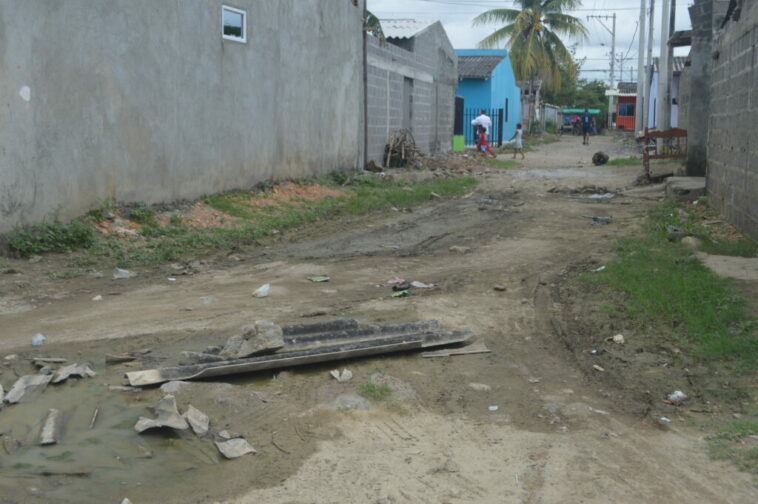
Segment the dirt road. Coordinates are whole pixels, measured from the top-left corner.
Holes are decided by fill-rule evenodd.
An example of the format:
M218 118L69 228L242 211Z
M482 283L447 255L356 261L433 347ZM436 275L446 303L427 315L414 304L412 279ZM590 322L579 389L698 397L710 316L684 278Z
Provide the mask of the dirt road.
M312 226L255 249L232 251L189 265L142 272L134 279L86 278L53 281L44 276L45 264L15 263L0 282L0 355L18 354L17 360L2 360L0 381L7 389L22 370L23 357L40 353L28 346L31 336L40 331L49 338L41 353L94 362L98 375L89 382L71 383L44 394L37 401L0 410L0 432L30 435L49 406L68 411L71 441L44 453L37 446L0 458L0 491L4 502L118 502L128 496L135 504L176 502L273 503L640 503L754 503L755 488L750 476L707 458L701 434L679 417L666 427L628 411L593 373L574 359L554 330L563 312L556 291L565 273L597 268L611 256L611 241L635 230L660 194L656 188L632 188L639 168L591 166L590 157L597 150L623 156L625 147L609 138L596 138L588 148L575 136L532 152L517 169L487 168L478 189L461 198L437 201L413 210ZM208 444L157 435L139 438L130 427L163 394L158 390L108 395L105 385L121 383L126 366L104 368L102 354L148 347L153 349L140 365L150 366L175 359L180 350L196 350L222 341L242 325L256 319L301 323L347 316L372 325L437 318L450 328L471 329L492 353L430 359L407 355L339 363L355 373L351 382L340 384L328 377L329 365L216 383L207 382L186 386L176 394L181 407L191 402L209 415L213 426L243 433L259 453L238 461L221 461ZM355 393L376 374L395 377L391 398L362 400ZM386 280L396 276L438 285L405 298L390 298ZM36 475L41 463L92 468L87 478ZM91 434L78 427L99 404L103 421ZM590 185L602 186L597 192L622 192L612 199L597 199L572 191ZM251 291L268 281L273 286L269 298L253 299ZM612 225L594 226L588 215L613 215ZM330 275L330 283L312 284L305 277L316 274ZM149 458L134 455L136 441L150 452Z

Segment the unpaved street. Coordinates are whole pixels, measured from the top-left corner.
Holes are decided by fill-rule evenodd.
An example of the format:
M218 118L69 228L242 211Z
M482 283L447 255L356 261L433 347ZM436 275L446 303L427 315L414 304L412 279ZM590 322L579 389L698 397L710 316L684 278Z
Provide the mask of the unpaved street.
M612 256L612 240L633 232L662 194L657 187L634 187L638 167L593 167L590 155L602 149L614 156L628 155L620 141L598 136L588 148L575 136L533 151L517 169L487 168L474 192L460 198L436 200L415 209L319 224L284 235L264 246L221 253L177 270L168 265L122 281L105 277L52 280L45 276L47 258L37 265L13 260L15 272L0 279L0 356L18 353L17 361L2 361L0 380L6 391L21 371L24 357L39 354L91 362L98 375L93 379L49 389L34 401L0 410L0 431L32 435L48 408L55 407L66 413L70 439L44 453L36 446L0 457L0 502L119 502L126 496L134 503L267 503L746 503L755 501L755 486L749 475L708 458L701 433L679 417L666 427L619 401L607 384L575 359L556 330L565 314L559 292L566 277L599 267ZM125 365L104 367L103 355L148 347L153 350L139 365L148 367L176 361L179 352L221 343L241 326L261 318L281 324L301 324L337 318L354 318L366 325L437 319L450 329L470 329L492 352L430 359L411 353L187 385L175 394L182 409L190 402L210 415L212 427L242 433L259 452L235 461L220 460L211 445L158 435L138 437L131 425L163 395L159 390L111 393L105 385L123 384L123 372L142 368ZM346 408L339 398L353 397L375 372L396 378L392 397ZM407 298L392 298L386 281L394 276L436 284L433 290L415 290ZM44 463L87 468L88 477L40 476L34 471ZM611 199L593 199L574 191L591 184L621 194ZM351 369L354 379L338 384L327 372L336 367ZM270 297L255 299L251 292L268 281L272 285ZM35 332L49 338L40 350L28 346ZM101 410L97 428L86 430L89 417L96 406ZM614 217L611 225L592 226L591 215ZM329 283L310 283L308 275L330 275Z

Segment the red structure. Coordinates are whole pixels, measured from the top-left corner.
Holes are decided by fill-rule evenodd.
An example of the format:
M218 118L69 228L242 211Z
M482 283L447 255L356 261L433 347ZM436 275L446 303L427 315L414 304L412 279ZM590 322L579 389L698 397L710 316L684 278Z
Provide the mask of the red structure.
M606 95L616 97L614 109L614 117L615 129L635 132L636 94L636 90L637 84L633 82L619 82L618 88L606 91Z

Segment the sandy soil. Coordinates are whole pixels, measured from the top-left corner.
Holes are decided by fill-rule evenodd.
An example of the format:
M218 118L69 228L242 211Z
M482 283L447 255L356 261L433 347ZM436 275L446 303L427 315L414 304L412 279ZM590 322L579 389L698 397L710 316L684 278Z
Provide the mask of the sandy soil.
M262 248L221 252L202 261L141 272L134 279L86 278L53 281L45 275L63 259L50 256L35 264L12 260L11 274L0 275L0 355L19 354L15 360L0 359L0 381L7 390L17 375L30 372L26 357L45 354L92 362L99 374L89 382L73 383L47 391L32 402L0 410L0 430L22 440L32 439L48 406L68 410L76 402L81 413L69 412L70 446L64 441L46 454L70 451L68 464L91 468L90 477L38 476L34 471L52 462L38 446L0 458L0 491L4 502L118 502L127 496L136 504L151 502L296 503L470 503L647 502L730 503L755 502L754 480L727 464L708 460L701 432L689 427L684 412L665 425L634 412L569 348L560 331L567 315L559 293L567 273L596 268L612 257L611 241L638 228L646 210L663 195L658 187L632 187L641 170L627 167L594 167L589 160L596 150L625 156L625 146L610 138L597 138L589 148L571 136L530 154L518 169L482 168L480 186L465 197L435 201L416 209L317 225L281 236ZM102 354L152 347L138 368L176 362L179 352L222 342L241 326L256 319L300 323L349 316L369 325L437 318L450 328L471 329L493 352L486 354L427 359L411 354L338 363L354 372L352 381L340 385L327 375L333 365L186 386L176 394L182 410L190 402L211 416L212 430L227 428L243 434L259 452L238 461L221 461L208 440L196 440L189 435L137 437L130 424L163 394L156 388L139 393L106 394L104 385L122 383L122 373L137 367L104 367ZM376 372L399 379L392 398L360 402L354 395ZM437 288L395 300L384 282L395 276L437 284ZM84 434L82 426L95 406L105 404L96 436ZM594 200L576 190L589 185L620 194L612 199ZM142 443L153 452L147 459L129 453L127 444ZM253 299L251 291L269 281L273 287L269 298ZM31 349L28 341L39 331L49 339L41 349ZM613 216L611 225L592 226L591 215ZM330 283L313 284L308 275L329 274ZM346 399L359 404L358 411L344 406Z

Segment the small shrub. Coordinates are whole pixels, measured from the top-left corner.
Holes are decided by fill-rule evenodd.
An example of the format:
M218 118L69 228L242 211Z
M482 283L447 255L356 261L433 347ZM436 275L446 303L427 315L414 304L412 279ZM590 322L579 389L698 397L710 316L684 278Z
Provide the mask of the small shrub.
M172 226L178 227L183 225L183 218L181 214L182 213L176 212L171 215L169 223Z
M147 225L154 225L156 222L156 213L154 209L149 205L142 204L136 208L131 211L129 216L131 220L140 224Z
M350 181L350 176L346 172L342 170L335 170L329 174L330 179L335 183L341 186L346 184Z
M105 199L100 201L97 207L90 210L87 215L97 222L101 222L105 220L114 213L116 208L115 201L109 199Z
M387 399L394 391L389 385L383 384L379 385L370 382L366 382L359 385L358 390L360 394L367 398L379 401Z
M96 233L94 229L80 220L76 219L67 224L62 223L57 220L29 226L17 226L11 235L10 245L24 257L50 252L68 252L76 249L92 247L96 240Z

